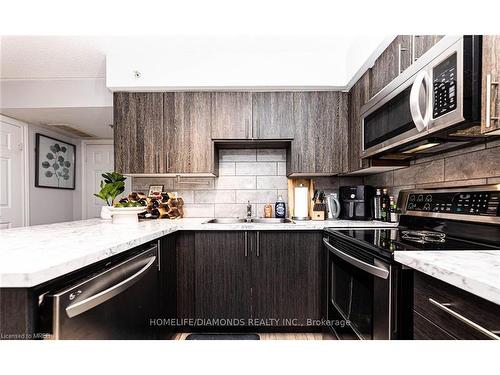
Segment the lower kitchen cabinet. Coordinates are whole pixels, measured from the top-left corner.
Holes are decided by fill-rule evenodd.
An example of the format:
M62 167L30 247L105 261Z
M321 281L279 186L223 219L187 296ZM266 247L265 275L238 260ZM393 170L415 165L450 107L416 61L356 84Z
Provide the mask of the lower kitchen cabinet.
M254 325L257 319L265 325L282 326L304 326L308 319L321 319L322 266L321 237L319 232L230 231L181 233L177 239L177 318L182 319L190 318L203 319L242 319L243 324Z
M413 338L417 340L432 339L470 339L475 340L500 338L500 306L422 273L416 272L414 276L414 291Z
M251 262L246 240L247 234L239 231L232 232L196 232L195 237L195 281L194 285L195 291L195 312L196 318L207 319L247 319L251 317Z
M279 319L279 325L305 325L308 319L321 319L321 237L318 233L310 232L274 232L262 231L256 233L256 248L252 258L252 317L256 319Z

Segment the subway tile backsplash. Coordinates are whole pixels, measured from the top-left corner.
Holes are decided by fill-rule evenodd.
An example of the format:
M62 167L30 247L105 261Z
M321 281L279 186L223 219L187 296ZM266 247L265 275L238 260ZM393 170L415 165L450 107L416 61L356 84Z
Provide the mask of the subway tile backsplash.
M247 200L251 202L254 210L253 215L258 216L264 216L263 208L266 203L275 203L280 193L287 202L286 153L284 149L221 149L219 153L219 177L211 179L195 179L203 184L191 183L188 178L182 178L180 184L172 178L133 178L132 185L134 191L147 192L149 185L163 184L166 191L176 191L185 200L185 217L245 217Z

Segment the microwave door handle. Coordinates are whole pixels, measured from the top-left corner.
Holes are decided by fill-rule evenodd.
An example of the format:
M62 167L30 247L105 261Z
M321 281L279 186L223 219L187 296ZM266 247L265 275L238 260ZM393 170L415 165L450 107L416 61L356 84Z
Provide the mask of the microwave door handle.
M68 317L72 318L85 312L105 302L115 296L121 293L137 282L153 265L156 259L156 256L152 256L144 267L134 274L111 287L104 290L92 296L71 305L66 308L66 312Z
M326 247L334 254L348 263L362 270L371 274L372 275L383 279L387 279L389 275L389 271L362 261L343 252L331 245L326 238L323 238L323 242Z
M430 83L430 77L426 71L420 71L417 75L412 85L410 93L410 110L412 118L417 129L420 132L429 126L431 116L432 93ZM419 102L420 93L425 84L427 92L426 99L426 111L424 115L421 112Z

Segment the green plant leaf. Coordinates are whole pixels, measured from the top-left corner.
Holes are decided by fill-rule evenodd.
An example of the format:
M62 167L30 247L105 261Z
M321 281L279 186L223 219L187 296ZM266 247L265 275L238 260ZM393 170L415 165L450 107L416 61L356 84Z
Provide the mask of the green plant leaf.
M57 150L55 146L56 145L51 145L49 148L51 152L52 150L52 153L56 153L57 151Z
M68 161L65 161L64 164L64 166L69 168L71 165L72 164Z
M61 150L64 154L67 150L68 149L64 146L63 147L62 145Z
M59 161L57 162L64 162L64 157L62 156L58 156L57 160Z
M54 159L54 155L51 153L47 153L46 158L50 160Z
M58 170L60 166L56 163L55 163L51 166L55 169L53 170Z
M45 167L45 169L50 167L50 163L46 161L43 161L45 162L41 162L43 163L41 164L44 169Z
M45 174L45 176L49 178L53 176L53 173L50 171L46 171Z

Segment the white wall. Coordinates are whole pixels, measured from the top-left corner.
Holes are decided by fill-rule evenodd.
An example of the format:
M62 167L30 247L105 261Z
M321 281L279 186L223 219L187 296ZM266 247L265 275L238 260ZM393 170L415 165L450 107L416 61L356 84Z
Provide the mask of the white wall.
M29 171L29 224L34 225L54 223L58 222L71 221L75 219L75 211L74 206L79 202L81 185L82 181L80 173L80 160L78 160L80 152L80 142L46 129L29 124L28 129ZM76 190L69 190L35 187L35 173L36 161L35 157L36 137L36 133L40 133L76 145L76 169L77 175L75 179Z

